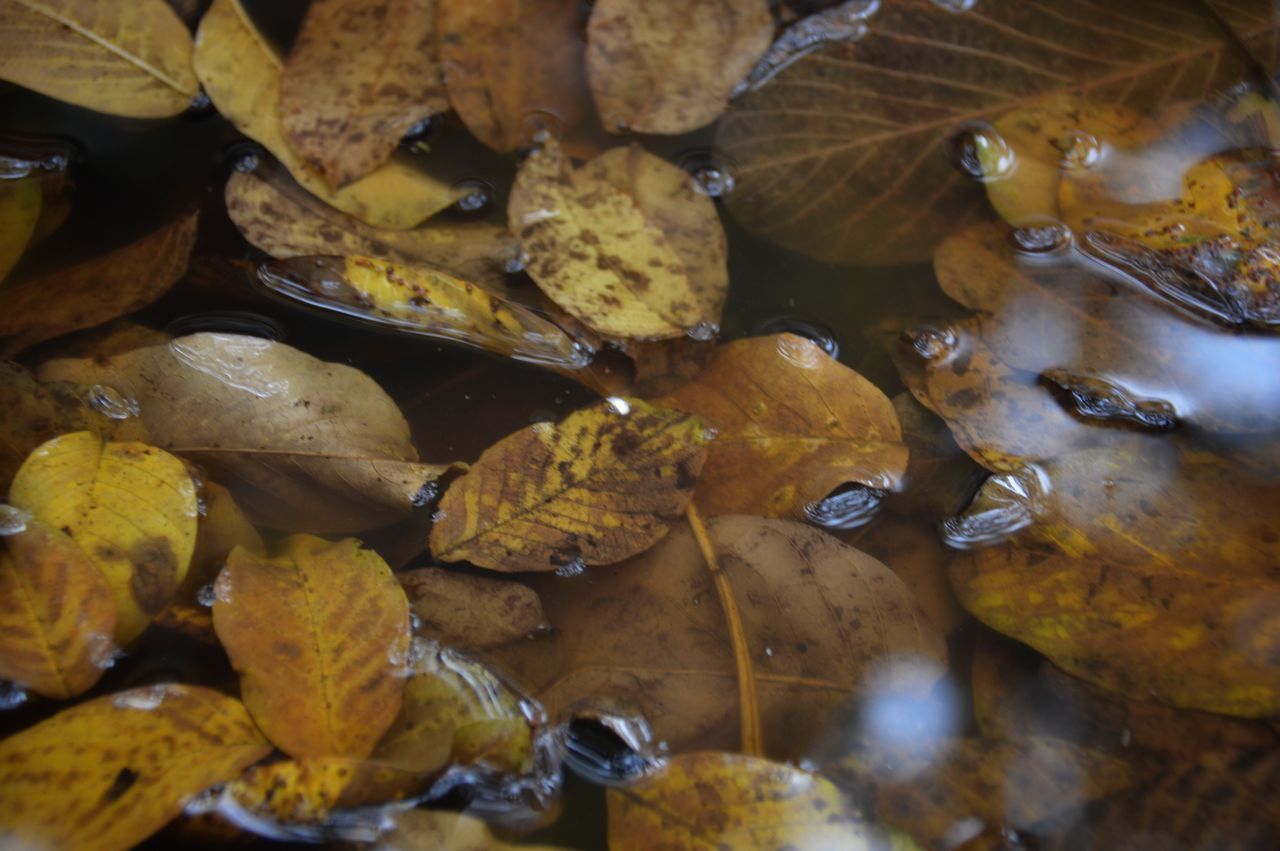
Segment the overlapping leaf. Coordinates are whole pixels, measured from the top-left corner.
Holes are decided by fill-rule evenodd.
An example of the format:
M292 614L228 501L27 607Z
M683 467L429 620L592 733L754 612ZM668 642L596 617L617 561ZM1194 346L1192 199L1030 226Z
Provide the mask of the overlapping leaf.
M415 633L448 647L463 650L484 650L527 639L547 631L549 626L537 595L525 585L515 582L454 572L437 568L420 568L401 572L397 576L418 619Z
M3 281L22 255L35 232L40 216L42 193L40 182L36 177L26 177L20 179L0 181L0 283Z

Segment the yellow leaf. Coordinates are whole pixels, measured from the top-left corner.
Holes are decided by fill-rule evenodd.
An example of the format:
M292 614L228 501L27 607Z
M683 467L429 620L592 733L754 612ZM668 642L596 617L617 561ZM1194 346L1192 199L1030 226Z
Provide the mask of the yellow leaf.
M17 473L10 488L10 502L51 526L66 531L105 576L114 592L117 610L116 643L124 645L132 641L173 598L188 568L196 537L197 513L195 489L182 462L160 449L139 443L108 443L88 432L76 432L51 440L35 450Z
M425 792L435 775L417 774L374 762L335 757L317 757L303 760L283 760L253 767L225 786L216 810L232 821L243 823L247 814L251 824L260 827L265 822L284 826L323 825L334 809L385 803Z
M181 813L186 800L213 785L232 778L271 750L239 702L209 689L173 684L139 688L105 696L66 710L0 742L0 845L19 848L90 848L106 851L131 848Z
M551 570L576 563L609 564L639 553L663 537L687 505L711 439L698 419L636 400L608 400L576 412L557 425L539 423L508 436L485 451L470 472L452 483L444 495L430 539L432 553L443 561L465 561L500 571Z
M773 22L767 0L664 0L636 3L629 0L601 0L593 6L587 32L587 70L594 103L607 131L676 134L693 131L715 120L726 108L732 91L768 49L773 35Z
M567 851L559 846L534 845L525 843L512 844L496 838L487 824L478 818L442 810L412 809L392 815L393 829L382 836L374 847L379 851L479 851Z
M827 851L833 849L864 851L885 846L884 836L828 780L787 765L745 755L706 752L685 754L672 758L665 771L631 785L607 791L610 851L699 851L716 848Z
M188 29L164 0L130 0L126 3L104 3L91 0L0 0L0 77L49 96L100 112L138 118L169 117L184 112L199 92L199 84L191 68L192 42Z
M34 234L39 220L43 193L40 180L35 177L26 177L15 180L0 180L0 284L21 257Z
M41 521L23 516L24 530L1 538L4 548L0 555L0 675L50 699L66 699L84 692L102 676L112 650L116 619L115 602L110 585L99 570L67 535ZM15 511L7 506L0 506L0 512Z
M185 602L196 602L197 592L204 586L214 581L230 553L239 546L255 555L265 555L266 549L261 536L241 510L228 490L215 482L204 482L200 494L202 511L199 518L194 549L189 569L180 589L180 594Z
M687 172L635 146L611 149L575 171L557 144L549 143L523 161L507 206L509 223L529 258L526 269L542 290L566 312L601 334L629 338L672 338L691 332L712 334L717 328L728 285L726 238L712 199L698 192Z
M195 71L218 111L247 136L260 143L285 165L303 187L328 203L374 226L407 229L456 202L464 193L396 159L340 189L332 190L321 175L291 149L284 136L279 114L282 65L279 58L254 27L238 0L215 0L200 23L193 60Z
M381 558L352 538L333 544L318 538L299 534L286 539L275 558L261 558L241 548L233 551L215 585L214 626L234 668L240 673L242 698L258 725L279 749L294 757L339 756L362 758L370 753L399 710L409 641L409 608L402 590Z

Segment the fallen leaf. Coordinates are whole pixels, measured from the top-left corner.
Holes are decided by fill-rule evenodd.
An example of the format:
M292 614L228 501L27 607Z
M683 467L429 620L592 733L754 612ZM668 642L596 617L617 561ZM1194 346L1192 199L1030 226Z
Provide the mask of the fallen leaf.
M969 620L967 614L956 599L948 581L946 567L952 554L945 548L932 523L917 519L884 516L854 532L840 536L842 540L887 566L910 590L917 604L939 635L950 635Z
M0 677L51 699L69 699L89 689L103 674L111 654L116 623L115 599L106 578L71 538L57 529L33 518L22 516L23 530L0 537L4 549L0 553ZM0 512L15 510L5 505Z
M188 799L215 784L231 779L272 750L238 701L208 689L176 684L138 688L104 696L65 710L0 742L0 844L25 848L93 848L108 851L130 849L181 813Z
M109 359L45 362L40 371L41 378L108 385L135 401L153 443L205 465L219 482L228 487L251 520L262 525L294 531L351 532L386 525L409 513L423 488L448 468L418 462L404 418L395 404L370 377L348 366L323 362L282 343L241 335L202 333L176 339L169 344L138 349Z
M253 555L266 556L266 547L261 536L235 502L230 492L217 483L205 481L201 484L198 497L200 510L195 544L189 568L178 593L180 602L198 605L202 589L215 581L227 558L234 549L240 546ZM206 606L202 606L206 615L210 615Z
M574 0L437 0L436 17L443 76L449 101L470 132L485 145L497 151L511 151L534 142L545 132L556 137L579 122L589 103L584 70L584 53L579 4Z
M524 585L516 582L427 567L398 573L397 578L404 589L413 612L419 618L415 633L449 647L466 651L494 648L544 633L550 628L536 593Z
M0 353L7 357L30 346L68 332L88 328L137 310L158 300L185 272L196 237L197 213L191 212L170 224L116 250L76 263L68 268L8 283L5 288L6 309L0 323Z
M631 785L608 790L609 847L614 851L690 851L714 848L792 849L807 851L836 848L860 851L887 846L887 838L828 780L795 767L745 755L707 752L679 755L670 760L665 770Z
M608 131L677 134L693 131L715 120L728 106L730 93L768 49L774 29L767 0L692 0L637 4L621 0L602 0L593 6L587 29L587 74L596 108Z
M806 504L819 501L846 482L889 491L898 485L907 465L907 451L891 401L867 379L828 356L819 346L802 337L784 334L739 340L716 348L705 368L690 382L656 402L697 415L717 431L695 494L700 509L707 514L743 513L803 519Z
M187 570L194 546L197 510L195 488L182 462L160 449L140 443L106 442L90 432L73 432L49 441L34 450L14 477L8 501L51 527L62 530L81 548L111 586L117 610L115 641L122 646L132 641L173 598Z
M908 451L908 463L902 487L887 496L886 507L896 514L909 515L927 515L938 520L958 513L976 488L981 469L959 446L944 421L919 402L907 391L894 396L892 401Z
M4 36L0 55L0 77L57 99L104 113L139 118L163 118L184 112L201 90L192 68L192 39L186 27L163 0L136 0L118 8L86 0L0 0L0 32Z
M423 263L463 279L497 287L506 286L506 269L519 254L515 241L503 227L484 222L433 222L407 230L376 228L319 201L281 171L262 164L252 173L234 172L228 180L225 196L229 216L250 243L278 259L316 255L365 255L403 263Z
M0 284L4 281L11 269L17 264L35 233L41 210L42 190L39 177L26 177L21 179L0 181Z
M971 131L1034 99L1069 90L1103 104L1143 108L1177 100L1202 100L1206 92L1238 82L1248 74L1241 52L1207 12L1186 5L1175 18L1162 3L1146 0L1120 8L1100 9L1089 0L1070 0L1053 4L989 4L956 12L952 4L909 0L882 5L866 22L862 36L828 42L783 67L765 83L735 101L719 124L717 148L736 165L737 188L725 199L731 214L747 229L784 247L829 261L885 266L926 259L955 223L983 204L982 188L971 183L941 155L948 136ZM1084 20L1089 26L1065 26Z
M507 288L490 289L424 265L398 264L359 255L338 258L314 257L269 262L259 268L259 277L272 291L298 301L406 333L460 343L529 362L575 369L585 365L591 354L544 314L517 301Z
M1204 0L1205 4L1228 26L1262 68L1273 78L1280 69L1280 20L1273 5L1266 2L1253 2L1249 0Z
M320 174L294 151L286 140L279 115L282 62L248 18L239 0L215 0L202 19L196 40L193 62L196 73L218 112L240 131L270 151L302 186L325 202L378 228L410 228L456 202L465 192L432 177L397 158L339 189L332 189Z
M573 564L610 564L640 553L661 539L684 510L703 464L709 439L699 419L632 399L610 399L573 413L559 424L539 423L512 434L486 450L468 473L451 483L439 505L439 516L430 534L431 551L437 559L450 562L465 560L482 567L505 571L547 571Z
M668 338L717 329L728 285L726 238L712 199L698 192L687 172L635 146L610 150L576 170L555 143L548 143L523 161L507 204L509 223L528 258L526 269L541 289L562 309L602 335L629 338Z
M301 29L286 62L280 84L280 119L285 139L297 154L317 167L331 186L338 187L367 175L386 163L400 140L422 120L447 109L436 46L435 5L431 0L322 0L308 7Z
M535 845L522 842L514 845L498 839L482 819L444 810L411 809L398 813L391 817L393 828L380 837L372 847L378 851L475 851L566 851L559 846Z
M259 557L241 548L233 551L215 584L213 624L234 668L240 673L242 698L255 721L276 746L294 758L333 756L362 758L370 754L399 711L410 638L408 606L403 593L386 564L374 552L362 549L354 538L333 543L300 534L287 539L272 558Z
M592 569L577 578L545 577L531 582L563 643L563 663L546 678L528 678L553 719L563 719L585 702L602 700L634 710L652 726L655 740L667 741L674 752L703 747L737 748L740 712L757 712L767 755L798 759L838 706L867 687L876 671L901 659L922 658L944 662L946 647L916 604L909 590L886 566L821 531L794 522L750 517L717 517L707 522L708 537L742 628L736 634L722 608L717 583L688 527L677 528L654 548L622 564ZM738 651L742 650L759 702L758 707L740 707Z

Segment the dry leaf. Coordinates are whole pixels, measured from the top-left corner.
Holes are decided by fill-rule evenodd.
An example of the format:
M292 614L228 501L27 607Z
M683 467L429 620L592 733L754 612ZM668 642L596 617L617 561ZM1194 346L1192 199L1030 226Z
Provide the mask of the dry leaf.
M215 584L214 627L235 669L240 673L242 698L254 719L276 746L292 757L342 756L356 758L367 757L399 711L409 644L409 610L403 592L383 560L351 538L333 544L308 535L288 537L273 558L262 558L242 549L234 550Z
M0 77L62 101L105 113L140 118L170 117L186 110L201 89L192 68L192 40L187 28L163 0L132 0L125 4L106 4L89 0L0 0Z
M225 192L228 215L251 244L279 259L315 255L365 255L403 263L422 263L482 285L500 287L506 284L506 269L519 253L514 239L501 227L485 222L433 222L413 229L397 230L374 227L328 206L303 190L281 170L262 165L252 173L235 172L229 178Z
M522 842L516 846L494 837L489 826L481 819L444 810L413 809L398 813L391 817L393 828L381 836L373 847L377 851L567 851L559 846L535 845Z
M286 140L298 155L316 166L331 186L340 186L369 174L386 162L402 138L421 120L448 109L437 56L434 0L319 0L308 7L300 32L286 62L280 85L280 119Z
M510 151L538 140L544 132L556 136L579 122L588 105L579 4L572 0L437 0L436 15L443 75L449 101L473 136L496 151Z
M0 741L0 845L22 848L92 848L107 851L130 849L180 814L189 798L215 784L231 779L271 750L239 702L209 689L168 683L111 694L68 709L47 720Z
M974 128L1032 100L1064 90L1082 94L1101 104L1142 108L1176 100L1202 100L1207 92L1238 82L1248 74L1241 53L1208 13L1184 3L1174 16L1160 0L1134 0L1121 6L1101 8L1090 0L1063 0L1048 6L1036 3L986 4L956 12L953 4L922 0L881 3L861 38L832 41L777 70L772 78L733 103L719 126L717 146L736 165L737 189L726 198L729 210L749 230L787 248L830 261L888 265L925 259L954 223L983 204L983 189L971 183L943 157L944 140L957 129Z
M619 398L607 400L576 412L558 424L538 423L508 436L485 451L470 472L453 482L445 493L430 538L431 552L443 562L465 560L482 567L505 571L548 571L574 564L611 564L641 552L663 537L685 509L706 456L706 446L710 439L699 419L639 401Z
M281 343L248 336L207 333L178 338L167 345L148 347L103 360L53 361L42 365L41 377L108 385L136 402L152 442L204 465L228 488L255 523L293 531L351 532L388 524L408 514L425 485L433 481L447 468L418 462L405 420L393 401L368 376L348 366L323 362Z
M767 0L663 0L638 4L627 0L601 0L593 6L587 30L587 69L593 100L607 130L618 132L679 134L695 130L715 120L727 107L730 94L766 51L772 39L773 23Z
M421 568L398 573L397 578L404 589L413 612L420 621L414 632L443 645L464 650L484 650L527 639L546 632L549 628L538 597L530 588L517 582L465 574L437 568Z
M609 844L611 851L691 851L716 848L821 851L839 848L848 851L866 851L887 846L887 839L830 781L794 767L746 755L704 752L675 756L663 771L629 786L608 790Z
M25 177L18 179L0 180L0 283L2 283L12 268L17 264L35 233L40 217L43 193L40 179L36 177Z
M158 300L186 271L196 236L197 214L193 212L142 238L106 254L80 262L65 269L9 283L4 288L6 308L0 322L0 352L7 356L67 332L88 328L137 310Z
M535 682L536 692L553 718L563 718L584 703L601 701L637 710L652 725L655 739L667 741L674 752L700 747L737 748L740 712L759 714L767 754L781 758L797 758L841 703L869 688L876 671L910 659L946 660L946 648L901 581L884 565L817 529L788 521L748 517L720 517L708 521L709 538L741 624L737 633L722 610L716 581L688 528L677 528L657 546L624 564L591 570L576 578L547 577L534 582L549 619L563 639L563 664L550 681ZM759 706L741 707L737 652L745 654Z
M509 223L529 258L525 269L556 304L595 331L605 335L628 338L672 338L688 333L714 334L728 288L727 242L712 199L697 191L688 173L635 145L606 152L575 170L557 144L549 143L523 161L507 206Z
M661 399L657 403L694 413L717 430L696 494L698 505L706 514L745 513L801 519L806 505L821 500L842 484L857 483L888 491L898 486L907 464L907 450L890 400L865 378L834 360L810 340L787 334L738 340L715 349L706 368L690 383Z
M143 631L154 616L172 601L189 565L195 539L197 510L195 488L181 460L146 444L106 442L90 432L75 432L51 440L34 450L16 474L10 488L9 502L43 522L69 535L107 579L114 595L117 611L115 641L124 646Z
M200 22L193 59L195 71L217 110L239 130L271 152L304 188L329 204L371 225L387 228L410 228L456 202L465 192L428 175L401 160L393 159L364 177L334 191L322 176L288 146L279 115L282 63L252 23L238 0L215 0Z
M116 602L106 578L71 538L51 525L23 515L23 530L4 534L0 556L0 678L12 681L34 692L53 699L66 699L84 692L101 677L111 656L116 623ZM0 512L14 512L13 508L2 506Z

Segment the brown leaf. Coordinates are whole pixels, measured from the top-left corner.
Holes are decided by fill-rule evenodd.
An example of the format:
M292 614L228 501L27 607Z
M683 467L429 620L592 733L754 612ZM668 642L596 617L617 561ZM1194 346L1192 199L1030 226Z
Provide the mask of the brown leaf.
M584 72L584 57L579 4L574 0L437 0L437 27L444 80L450 103L474 136L493 150L510 151L538 140L543 132L557 136L580 121L589 101Z
M0 319L0 352L7 356L64 333L94 326L144 307L159 299L185 271L196 236L197 214L193 212L134 242L103 255L83 261L63 270L9 283L5 288L6 309Z
M297 153L317 166L331 186L339 186L366 175L385 163L402 137L423 119L447 109L436 46L435 5L431 0L319 0L309 6L299 34L286 62L280 85L280 119L285 138Z
M276 746L294 758L331 756L368 757L400 709L409 640L409 610L403 593L384 561L351 538L334 544L301 534L287 539L273 558L262 558L239 548L232 553L215 586L214 625L234 668L240 673L242 698L254 719Z
M767 0L664 0L639 4L625 0L601 0L593 6L587 30L587 73L596 107L608 131L677 134L695 130L715 120L727 107L730 94L769 46L774 28Z
M483 650L526 639L546 632L549 628L537 595L526 586L516 582L458 573L438 568L421 568L398 573L397 577L405 591L412 610L419 620L415 633L446 646L463 650Z
M1204 0L1205 4L1228 26L1249 52L1268 74L1274 77L1280 69L1280 19L1273 4L1263 0Z
M947 578L946 566L953 554L944 547L934 524L916 519L885 516L855 532L840 536L843 540L889 567L910 590L916 602L939 635L950 635L969 619L957 600Z
M1208 14L1191 3L1179 3L1176 16L1159 0L1140 0L1102 9L1089 0L1066 0L1049 6L1033 3L986 4L959 12L931 0L901 0L880 5L860 39L835 41L798 58L757 89L736 100L720 123L717 146L738 166L736 191L726 198L730 211L747 229L788 248L830 261L866 264L893 264L925 259L954 223L982 204L982 190L947 165L942 143L958 127L991 120L1034 98L1062 91L1082 92L1098 102L1142 108L1172 100L1202 100L1206 93L1239 81L1247 73L1239 51Z
M907 452L891 401L866 379L834 360L810 340L786 334L735 341L715 349L706 368L691 383L660 399L658 403L694 413L718 431L695 495L700 509L706 514L745 513L801 519L806 505L821 500L842 484L857 483L886 491L896 487L907 465Z
M469 473L454 481L445 493L430 537L431 551L440 561L462 561L501 571L548 571L574 564L598 565L615 563L645 550L663 537L685 509L706 456L708 437L699 419L632 399L606 400L572 414L558 425L539 423L508 436L484 452Z
M487 824L481 819L445 810L431 810L418 808L398 813L391 817L394 824L393 829L382 835L373 847L378 851L470 851L567 851L559 846L535 845L522 842L516 846L496 838Z
M203 464L229 489L254 522L282 529L321 532L357 531L388 524L410 512L420 491L447 468L418 462L404 418L393 401L368 376L348 366L323 362L281 343L240 335L205 333L179 338L166 345L139 349L102 361L54 361L43 364L41 377L107 384L135 401L154 443Z

